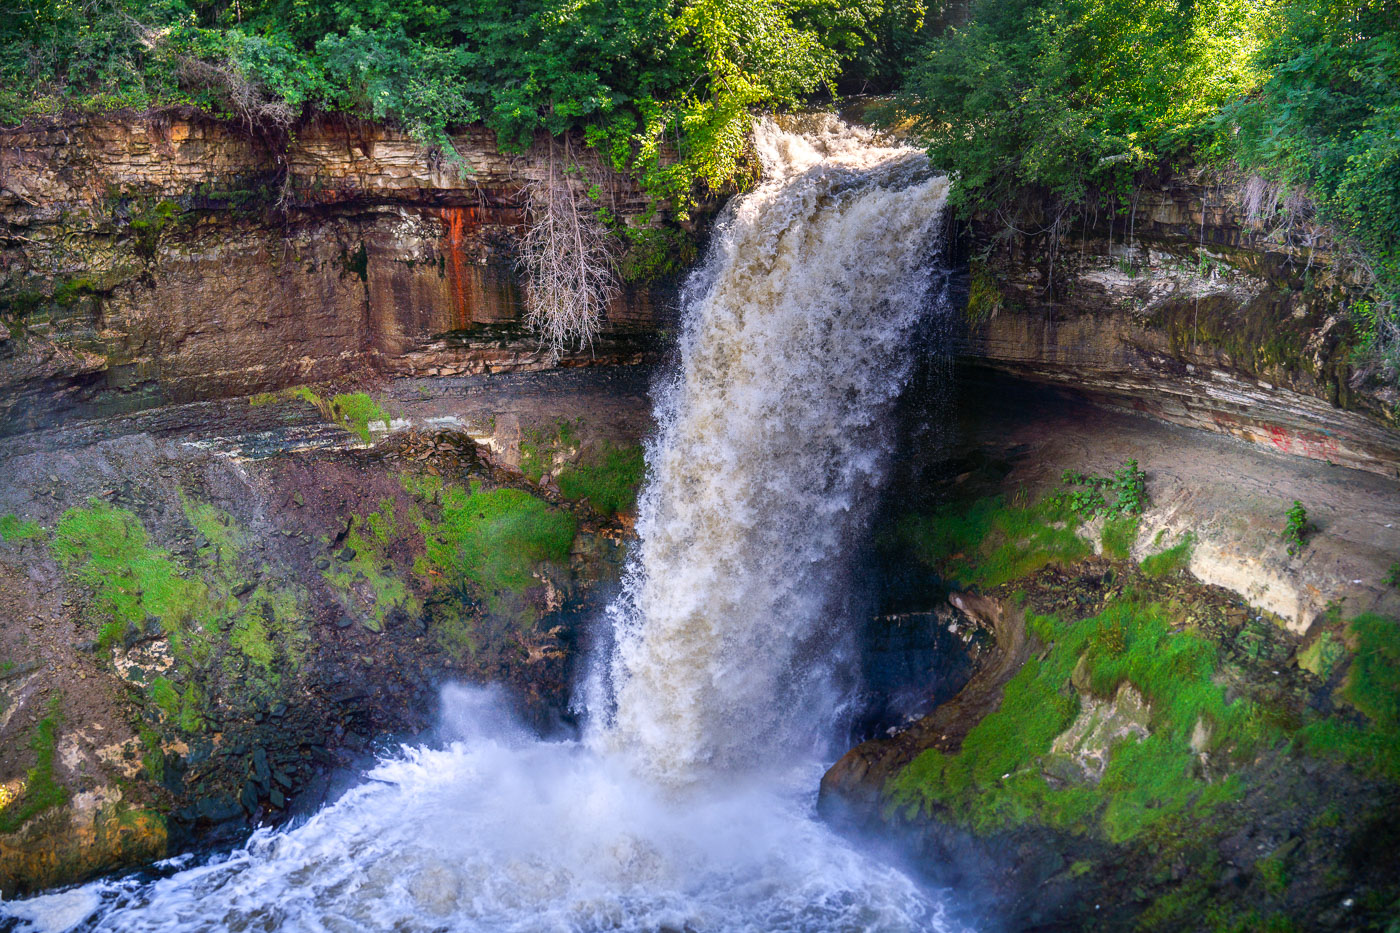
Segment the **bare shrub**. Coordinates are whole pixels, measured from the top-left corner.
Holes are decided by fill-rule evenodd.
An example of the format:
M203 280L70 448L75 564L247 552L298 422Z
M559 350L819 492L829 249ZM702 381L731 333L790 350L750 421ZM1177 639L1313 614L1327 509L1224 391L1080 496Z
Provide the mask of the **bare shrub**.
M205 88L214 91L231 112L250 132L273 137L286 137L296 120L297 112L289 103L269 93L246 75L241 67L230 58L215 63L188 56L181 56L179 73L182 82L188 86Z
M538 335L552 363L557 362L566 348L591 346L607 308L619 293L615 239L598 217L585 192L568 176L582 171L573 158L572 146L566 138L563 143L550 139L545 176L526 188L528 229L522 243L520 263L525 277L526 324Z

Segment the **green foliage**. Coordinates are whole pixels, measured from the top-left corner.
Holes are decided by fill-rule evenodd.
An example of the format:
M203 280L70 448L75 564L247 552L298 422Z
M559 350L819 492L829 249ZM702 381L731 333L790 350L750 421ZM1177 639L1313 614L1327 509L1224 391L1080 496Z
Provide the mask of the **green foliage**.
M963 586L992 587L1025 575L1053 563L1070 564L1093 553L1076 532L1076 516L1063 502L1050 500L1029 506L1007 505L1001 497L983 498L962 509L945 509L932 516L907 515L896 527L896 536L928 564Z
M1258 62L1269 75L1259 91L1226 109L1221 118L1223 151L1246 165L1287 185L1306 189L1318 203L1325 218L1362 247L1370 259L1377 286L1375 298L1353 307L1362 337L1374 349L1400 354L1400 321L1396 321L1400 298L1400 29L1400 10L1394 0L1288 0L1273 5Z
M41 539L44 535L43 529L33 520L22 520L12 513L0 515L0 539L7 544L12 542L36 539Z
M993 317L1002 308L1002 298L1000 289L986 262L978 260L970 263L969 274L969 294L965 313L969 326L975 328Z
M13 833L30 819L48 809L66 803L68 796L67 790L57 782L54 773L57 733L61 717L58 697L54 697L49 703L46 715L36 723L31 733L29 747L35 753L36 763L27 773L23 790L19 797L0 810L0 834Z
M1110 477L1095 476L1068 470L1062 475L1062 481L1070 490L1053 497L1053 501L1063 504L1076 514L1086 517L1137 516L1142 514L1148 503L1146 491L1146 474L1139 469L1136 459L1130 459ZM1105 493L1112 494L1112 502L1106 497Z
M641 445L616 446L608 444L599 455L586 463L568 465L558 475L559 490L566 498L585 501L598 512L610 516L620 511L628 511L635 505L637 494L645 473L644 453Z
M1286 512L1286 522L1282 535L1283 539L1287 542L1287 554L1293 555L1303 549L1306 545L1306 540L1311 530L1309 524L1305 507L1297 499Z
M452 486L442 493L442 522L436 525L424 520L420 525L426 544L425 569L431 568L449 579L464 578L481 589L492 607L500 606L503 594L522 591L534 582L533 573L540 563L566 561L577 527L572 515L550 508L545 502L522 491L506 487L484 492L479 483L473 483L470 492Z
M973 7L972 21L933 40L910 76L898 110L928 142L934 163L958 175L952 197L966 208L1004 208L1025 188L1047 190L1064 205L1079 205L1098 192L1123 193L1136 172L1207 138L1218 109L1247 91L1259 81L1251 60L1260 8L1248 0L1199 0L1185 5L1174 0L980 0Z
M1400 588L1400 562L1392 562L1385 576L1381 580L1386 585L1393 588ZM4 519L0 519L1 526Z
M839 62L865 47L890 48L880 36L917 17L917 4L892 1L888 18L881 0L846 3L816 0L470 0L446 6L428 1L345 0L328 5L279 0L58 0L23 3L0 23L0 115L6 122L75 105L92 110L190 103L240 123L267 138L284 138L300 117L312 111L341 112L395 122L454 160L451 128L482 120L506 149L526 149L539 131L557 134L580 129L617 169L635 171L656 200L670 199L683 215L697 184L716 187L739 176L751 108L788 105L835 78Z

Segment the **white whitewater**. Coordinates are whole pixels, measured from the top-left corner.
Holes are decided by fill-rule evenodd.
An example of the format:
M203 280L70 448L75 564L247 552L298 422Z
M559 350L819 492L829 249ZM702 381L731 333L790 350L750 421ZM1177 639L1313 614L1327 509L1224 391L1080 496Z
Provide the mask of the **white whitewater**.
M630 568L625 597L612 611L618 636L610 671L616 700L608 745L631 752L650 773L675 782L696 779L708 766L730 768L780 753L828 725L836 696L824 695L828 669L802 661L833 654L846 627L834 610L853 534L868 511L861 507L888 461L885 419L910 365L910 331L928 309L927 251L946 197L947 180L930 175L926 158L917 149L877 146L869 133L826 116L806 118L805 132L787 132L768 120L755 128L764 181L735 205L687 297L680 370L658 400L659 435L648 450L650 481L638 509L639 554Z
M755 127L764 181L733 205L686 297L680 368L658 398L659 434L648 450L649 478L639 511L637 548L620 601L609 610L614 637L585 694L589 726L584 741L543 742L513 723L494 691L453 687L443 691L444 746L405 748L367 773L364 782L294 830L258 830L244 848L155 881L113 880L2 905L0 913L22 930L549 931L892 931L948 929L940 902L900 872L860 852L813 818L814 794L822 766L817 744L840 707L829 661L845 642L840 606L847 553L889 456L885 422L909 366L910 334L930 305L926 263L947 190L917 151L878 145L869 135L825 116L787 130L766 119Z

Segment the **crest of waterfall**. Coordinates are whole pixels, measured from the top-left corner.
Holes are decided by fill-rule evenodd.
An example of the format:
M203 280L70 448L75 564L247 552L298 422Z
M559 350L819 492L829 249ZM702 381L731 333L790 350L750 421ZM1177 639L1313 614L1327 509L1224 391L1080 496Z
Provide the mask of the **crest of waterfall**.
M836 705L824 664L841 646L840 600L845 556L888 459L887 416L910 368L912 332L934 301L930 265L948 186L917 149L878 143L872 134L826 115L785 123L763 118L755 129L764 180L732 205L717 231L708 259L685 293L679 367L657 400L659 433L648 449L649 479L639 505L638 544L621 599L610 609L615 641L608 678L613 704L593 740L634 755L643 772L681 783L712 767L737 767L773 754L775 745L807 742L826 725Z

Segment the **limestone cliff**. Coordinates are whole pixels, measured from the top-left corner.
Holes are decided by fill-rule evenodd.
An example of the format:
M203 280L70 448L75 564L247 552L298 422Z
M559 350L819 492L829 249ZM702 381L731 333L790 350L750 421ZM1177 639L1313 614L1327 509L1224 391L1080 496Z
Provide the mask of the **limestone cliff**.
M1347 308L1361 294L1355 266L1330 234L1256 180L1193 169L1163 176L1133 193L1123 213L1102 213L1057 227L1053 215L1012 222L1004 216L977 217L968 238L971 256L965 356L1005 372L1077 388L1103 401L1187 426L1222 432L1284 452L1394 476L1400 468L1400 393L1380 372L1358 361Z
M63 118L0 132L0 311L9 327L0 338L0 434L53 425L71 413L89 417L171 403L259 392L373 369L396 374L457 374L538 369L546 363L533 337L520 330L513 241L523 221L523 187L541 174L545 140L531 154L503 155L490 132L476 127L454 138L462 163L449 163L399 132L360 122L325 120L300 127L287 145L266 145L240 128L192 114ZM663 318L646 290L631 290L610 309L602 340L564 363L631 362ZM622 177L599 170L601 204L623 219L638 215L645 201Z

